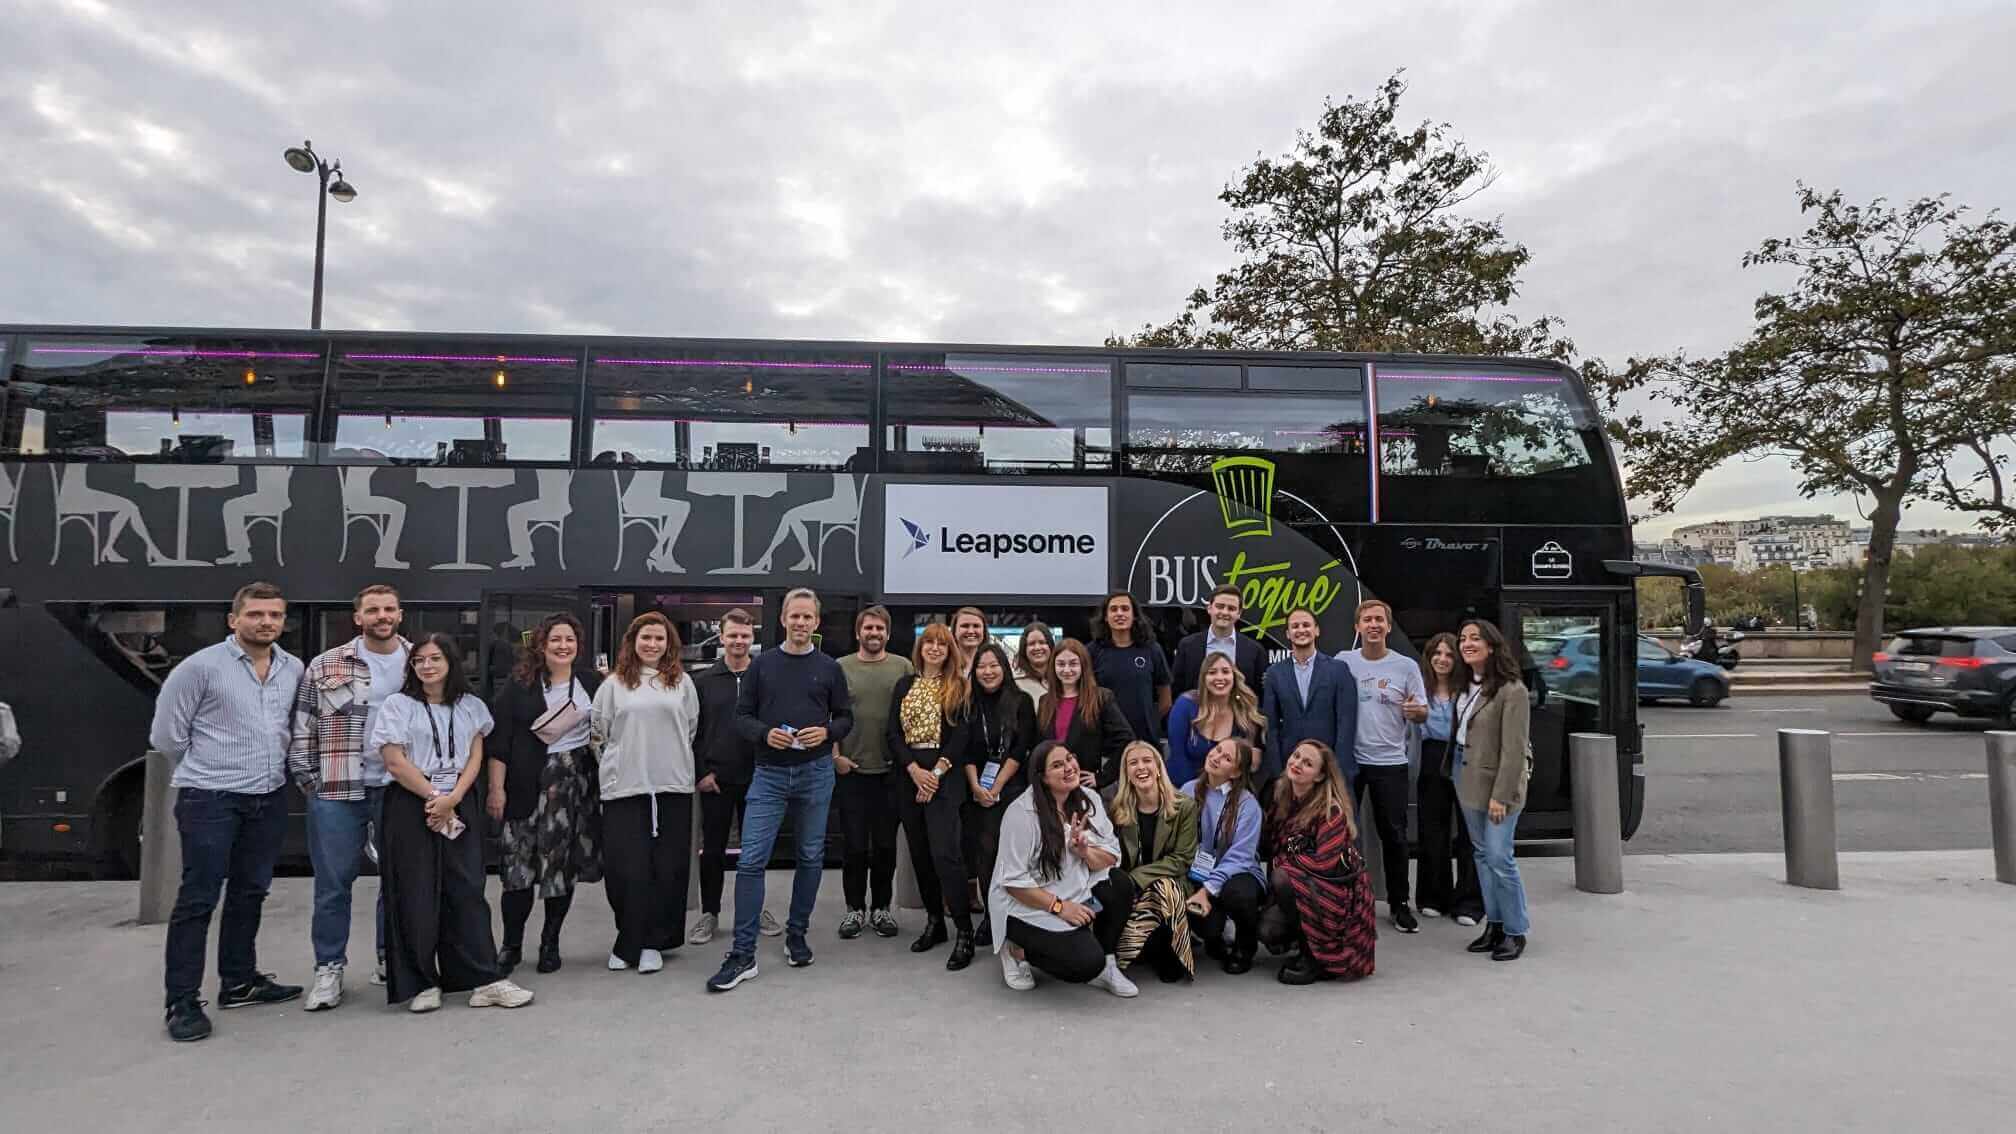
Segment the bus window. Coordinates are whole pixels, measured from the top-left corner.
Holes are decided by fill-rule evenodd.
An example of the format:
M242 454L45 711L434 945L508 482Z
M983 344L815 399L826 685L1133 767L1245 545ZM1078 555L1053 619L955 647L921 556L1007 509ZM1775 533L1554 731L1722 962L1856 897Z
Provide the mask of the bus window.
M89 459L215 462L263 460L306 460L313 416L320 396L324 363L320 344L245 340L93 337L31 340L13 366L0 438L0 455L47 455Z
M398 345L345 347L335 358L329 404L337 420L331 457L335 462L440 465L565 462L572 458L572 426L578 386L578 358L572 350L533 350L521 345L494 350L452 342L418 346L410 342Z
M478 622L479 608L474 605L402 605L402 620L399 633L409 640L416 641L429 634L440 633L452 637L463 656L465 673L474 689L481 690L483 686L482 658L476 653L481 645ZM320 612L320 648L326 650L353 640L359 635L354 619L354 608L348 605L325 607Z
M156 693L170 672L188 655L230 637L229 603L174 603L168 604L51 602L46 607L61 624L128 685L150 695ZM290 605L279 646L306 662L301 607Z
M658 358L642 352L594 356L589 371L592 463L658 465L691 470L813 470L864 469L868 463L874 365L873 355L760 349L717 351L667 348Z
M891 356L883 393L888 446L885 472L1069 472L1112 468L1112 370L1110 361L1062 356L993 356L930 354Z
M1150 363L1130 363L1125 366L1127 384L1131 387L1200 389L1239 389L1241 384L1241 367L1236 364Z
M1231 455L1269 458L1274 467L1272 513L1293 523L1315 519L1307 509L1330 521L1368 520L1370 511L1365 411L1360 395L1318 396L1247 392L1205 393L1129 393L1125 469L1133 474L1185 480L1210 489L1212 463Z
M1605 444L1593 414L1562 376L1530 371L1381 366L1376 374L1381 519L1400 522L1577 523L1621 523L1619 493L1611 480Z

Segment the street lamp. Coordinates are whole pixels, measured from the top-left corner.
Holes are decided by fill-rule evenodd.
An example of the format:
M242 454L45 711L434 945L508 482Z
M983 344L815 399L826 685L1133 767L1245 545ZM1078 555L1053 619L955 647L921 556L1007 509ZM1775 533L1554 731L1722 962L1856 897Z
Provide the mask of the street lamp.
M286 148L283 155L288 165L297 172L318 174L319 179L318 204L311 316L311 329L319 329L321 324L326 208L328 197L345 204L355 199L357 192L342 176L340 160L325 162L313 151L311 142L304 141L303 146Z

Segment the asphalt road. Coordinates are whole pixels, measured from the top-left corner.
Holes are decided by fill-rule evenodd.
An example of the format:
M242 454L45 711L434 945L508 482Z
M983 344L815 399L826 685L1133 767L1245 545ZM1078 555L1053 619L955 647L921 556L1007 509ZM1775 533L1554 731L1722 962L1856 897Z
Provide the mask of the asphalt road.
M1647 737L1645 817L1626 850L1631 853L1782 852L1776 731L1784 727L1832 731L1838 842L1841 851L1977 850L1991 845L1983 734L1991 725L1942 715L1923 725L1905 724L1865 696L1757 696L1737 696L1714 709L1658 706L1640 710Z

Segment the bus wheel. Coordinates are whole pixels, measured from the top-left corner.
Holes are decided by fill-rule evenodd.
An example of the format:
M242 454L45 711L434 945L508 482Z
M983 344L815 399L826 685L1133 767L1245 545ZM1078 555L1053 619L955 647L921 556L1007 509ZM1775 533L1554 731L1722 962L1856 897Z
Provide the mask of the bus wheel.
M123 880L137 879L140 873L142 812L144 807L144 782L142 774L129 774L118 779L106 789L104 802L101 807L102 825L99 837L101 878Z
M1724 698L1720 685L1712 679L1704 677L1696 680L1690 688L1690 702L1694 707L1713 708Z

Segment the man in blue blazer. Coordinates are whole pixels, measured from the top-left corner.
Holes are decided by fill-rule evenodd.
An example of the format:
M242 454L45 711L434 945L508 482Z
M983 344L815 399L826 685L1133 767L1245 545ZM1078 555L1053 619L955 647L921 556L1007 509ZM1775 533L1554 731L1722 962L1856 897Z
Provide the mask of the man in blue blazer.
M1264 675L1261 712L1267 723L1265 751L1258 779L1264 784L1281 775L1288 754L1303 740L1316 739L1338 753L1339 764L1355 794L1356 764L1354 753L1358 707L1357 684L1348 664L1316 650L1317 626L1315 615L1304 607L1290 611L1285 625L1292 656L1269 667Z

